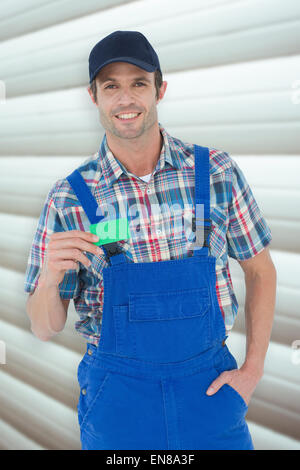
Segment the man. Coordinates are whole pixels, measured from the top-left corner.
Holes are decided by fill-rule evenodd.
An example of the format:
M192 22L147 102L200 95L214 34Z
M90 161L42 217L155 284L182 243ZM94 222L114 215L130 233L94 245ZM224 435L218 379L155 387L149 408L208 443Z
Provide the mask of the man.
M57 181L48 194L31 250L26 276L25 291L34 293L28 297L27 308L33 333L42 340L47 340L64 328L69 301L72 297L80 319L74 326L87 341L87 351L78 367L78 379L81 390L78 405L78 415L83 449L254 449L245 417L251 396L263 373L264 361L270 338L275 304L276 272L267 247L271 240L271 232L260 212L247 181L236 163L226 152L186 143L168 134L157 119L157 105L166 92L167 82L163 81L157 54L143 34L133 31L115 31L97 43L89 55L90 86L88 91L99 112L105 134L98 153L87 160L68 177ZM245 273L247 348L245 360L240 369L225 342L233 325L238 306L232 287L227 255L237 259ZM99 227L104 218L111 223L124 218L129 222L129 236L115 235L100 246L90 232L90 225Z

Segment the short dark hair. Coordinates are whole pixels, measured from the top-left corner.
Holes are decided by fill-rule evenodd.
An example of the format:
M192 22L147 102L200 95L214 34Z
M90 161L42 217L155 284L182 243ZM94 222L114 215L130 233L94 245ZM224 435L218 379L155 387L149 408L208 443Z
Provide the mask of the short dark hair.
M160 88L161 88L163 80L162 74L159 70L155 70L155 76L154 74L156 93L156 97L158 100L159 96ZM97 103L97 89L96 78L98 77L95 77L89 86L92 92L93 97L96 103Z

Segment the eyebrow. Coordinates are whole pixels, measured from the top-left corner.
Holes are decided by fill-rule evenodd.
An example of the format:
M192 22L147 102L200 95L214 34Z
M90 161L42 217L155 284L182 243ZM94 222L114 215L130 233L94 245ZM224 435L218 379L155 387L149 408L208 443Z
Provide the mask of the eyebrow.
M151 84L152 83L151 80L150 80L144 76L140 76L132 79L134 81L143 81L147 82ZM107 77L103 80L102 81L99 77L99 83L102 84L108 81L112 81L115 82L118 80L112 77Z

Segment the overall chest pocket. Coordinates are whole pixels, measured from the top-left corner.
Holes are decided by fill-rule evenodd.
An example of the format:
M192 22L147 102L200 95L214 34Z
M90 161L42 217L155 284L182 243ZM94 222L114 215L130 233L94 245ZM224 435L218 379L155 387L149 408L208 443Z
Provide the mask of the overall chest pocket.
M210 302L209 291L207 287L201 288L185 289L173 291L137 294L129 294L129 321L134 322L169 320L174 320L202 316L206 314L210 306Z
M198 354L209 346L211 342L211 300L209 287L204 286L197 288L170 290L161 292L141 293L129 293L129 305L114 306L114 311L117 334L116 343L118 352L137 359L165 363L181 361Z

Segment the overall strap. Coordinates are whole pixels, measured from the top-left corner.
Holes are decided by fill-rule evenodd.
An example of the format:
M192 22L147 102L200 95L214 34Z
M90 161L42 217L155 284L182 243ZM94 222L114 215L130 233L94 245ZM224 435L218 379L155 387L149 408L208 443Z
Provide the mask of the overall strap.
M194 256L209 256L209 237L211 228L210 213L210 171L209 148L196 145L194 145L195 151L195 217L193 221L193 229L196 233L196 240L192 247L194 251Z
M76 168L71 174L66 177L84 210L91 224L95 224L101 221L104 217L103 213L97 203L89 188L84 179L78 170ZM118 264L126 262L126 259L119 246L116 241L111 243L108 243L101 246L108 260L113 264Z

